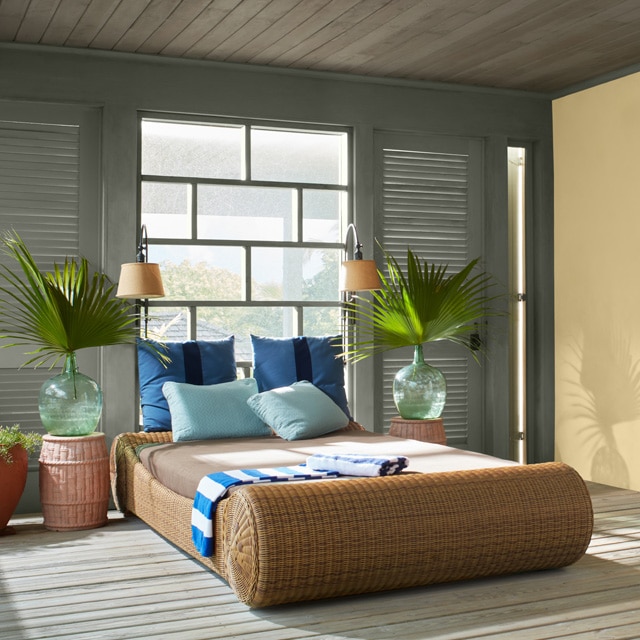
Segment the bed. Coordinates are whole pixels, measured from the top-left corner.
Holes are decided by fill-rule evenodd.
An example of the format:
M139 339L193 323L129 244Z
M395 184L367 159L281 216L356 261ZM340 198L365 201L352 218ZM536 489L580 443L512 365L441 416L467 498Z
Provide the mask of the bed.
M117 507L142 519L158 533L228 582L240 601L258 607L568 566L584 555L591 537L594 516L586 486L575 470L562 463L520 465L444 446L372 434L353 422L348 427L311 440L290 442L274 436L173 444L172 432L122 433L114 440L111 453L112 488ZM246 449L269 453L269 460L304 460L309 453L325 447L407 453L410 467L399 475L240 486L221 502L215 514L215 549L212 558L201 557L191 541L192 483L172 489L158 479L162 460L177 451L194 450L194 461L215 457L241 469L252 460ZM210 454L195 446L210 446ZM233 448L242 441L242 454ZM181 461L179 468L195 466Z

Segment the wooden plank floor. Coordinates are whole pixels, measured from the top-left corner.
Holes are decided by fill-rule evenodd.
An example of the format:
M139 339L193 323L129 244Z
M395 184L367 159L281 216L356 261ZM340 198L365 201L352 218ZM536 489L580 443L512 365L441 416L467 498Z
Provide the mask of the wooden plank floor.
M124 518L114 512L105 528L75 532L49 532L35 519L15 519L17 535L0 538L0 639L5 640L43 639L47 638L83 640L142 638L278 640L309 638L326 640L495 639L537 640L547 639L640 638L640 493L590 484L596 515L595 533L588 554L576 564L565 569L514 576L254 610L239 603L225 583L161 539L136 518Z

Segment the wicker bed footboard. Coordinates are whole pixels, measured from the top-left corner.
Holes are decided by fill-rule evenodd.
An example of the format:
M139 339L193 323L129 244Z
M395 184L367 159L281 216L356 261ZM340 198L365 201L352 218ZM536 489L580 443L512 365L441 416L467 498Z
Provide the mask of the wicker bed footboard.
M290 483L243 486L221 503L216 516L216 553L212 559L201 558L192 545L190 530L191 501L166 489L139 463L133 447L150 438L170 438L170 434L121 434L112 445L113 493L120 508L133 512L162 535L227 580L240 600L255 607L566 566L582 557L590 541L593 523L591 500L580 475L562 462L432 474L405 474L384 478L366 478L314 483Z

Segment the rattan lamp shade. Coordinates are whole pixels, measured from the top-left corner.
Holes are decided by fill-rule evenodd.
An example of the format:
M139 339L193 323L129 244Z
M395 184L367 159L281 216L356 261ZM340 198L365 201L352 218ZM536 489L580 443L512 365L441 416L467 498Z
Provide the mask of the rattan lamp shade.
M341 291L358 291L379 289L381 285L375 261L371 260L357 259L359 260L347 260L342 263L340 287Z
M165 294L159 266L158 263L136 262L122 264L116 297L121 298L125 298L146 299L163 297Z

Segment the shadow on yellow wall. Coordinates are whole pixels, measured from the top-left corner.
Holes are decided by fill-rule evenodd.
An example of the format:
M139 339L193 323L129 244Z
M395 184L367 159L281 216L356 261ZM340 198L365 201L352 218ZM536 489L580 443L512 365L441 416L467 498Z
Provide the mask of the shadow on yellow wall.
M581 341L568 344L563 361L558 368L562 376L560 387L564 389L564 397L559 399L562 406L562 423L567 427L565 436L558 444L558 457L575 466L590 464L590 470L583 469L583 474L593 481L619 487L629 488L631 483L629 469L616 437L616 428L640 420L640 360L634 359L628 340L619 333L610 332L606 338L600 335L591 340L587 333ZM573 459L579 447L580 452L578 465Z

